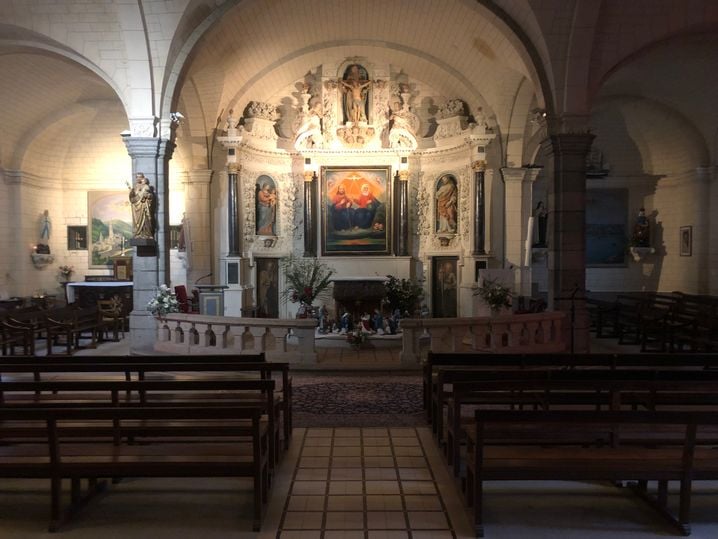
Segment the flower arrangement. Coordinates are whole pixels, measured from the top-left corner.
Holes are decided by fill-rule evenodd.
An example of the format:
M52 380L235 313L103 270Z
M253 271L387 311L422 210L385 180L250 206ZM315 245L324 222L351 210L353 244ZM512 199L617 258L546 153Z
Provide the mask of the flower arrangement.
M369 334L364 331L360 324L355 329L347 333L346 337L347 341L353 348L358 350L362 348L368 343L369 339Z
M169 313L179 312L179 304L175 296L167 285L161 284L154 297L147 303L147 310L157 317L161 317Z
M387 275L388 280L384 283L386 295L386 300L392 311L399 309L402 316L406 313L413 314L421 297L423 296L423 289L420 281L413 279L398 278L391 275Z
M283 261L283 266L287 283L287 287L282 294L283 299L294 303L299 302L307 306L311 306L314 300L324 291L328 288L331 276L336 272L315 258L307 259L291 256Z
M60 266L59 266L58 270L63 279L68 280L74 271L74 270L73 266L66 265L62 265Z
M495 314L502 308L511 306L511 300L512 296L510 288L503 285L496 280L498 279L485 279L480 287L476 290L475 294L478 294L490 308L492 313Z

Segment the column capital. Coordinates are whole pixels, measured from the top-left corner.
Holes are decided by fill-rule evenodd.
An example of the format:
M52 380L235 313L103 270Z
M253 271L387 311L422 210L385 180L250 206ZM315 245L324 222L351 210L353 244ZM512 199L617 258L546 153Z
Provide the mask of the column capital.
M227 163L227 170L228 174L233 175L238 175L241 170L241 165L238 163L233 161Z
M474 171L480 172L486 170L486 162L487 161L479 159L481 160L476 160L472 162L471 167Z
M504 183L510 183L517 182L521 183L525 181L530 182L535 181L541 168L515 167L504 167L500 169Z
M145 137L135 137L127 135L122 135L122 139L125 145L129 155L133 158L158 158L171 159L175 146L174 142L168 139L164 139Z

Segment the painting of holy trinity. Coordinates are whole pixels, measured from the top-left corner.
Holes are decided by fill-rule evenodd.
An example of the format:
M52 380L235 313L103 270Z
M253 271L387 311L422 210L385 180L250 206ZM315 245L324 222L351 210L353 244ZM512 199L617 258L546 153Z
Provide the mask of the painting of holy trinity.
M322 176L321 205L322 209L322 250L324 255L388 255L391 251L391 170L389 166L360 168L348 167L322 167Z

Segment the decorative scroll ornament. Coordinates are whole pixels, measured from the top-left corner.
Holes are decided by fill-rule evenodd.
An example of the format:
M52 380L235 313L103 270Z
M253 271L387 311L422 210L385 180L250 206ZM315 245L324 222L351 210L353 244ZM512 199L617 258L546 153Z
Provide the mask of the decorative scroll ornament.
M254 118L272 121L273 122L279 118L279 114L276 108L276 106L269 103L256 101L250 101L246 109L245 114L246 118Z
M465 104L462 100L458 99L450 99L444 104L439 107L438 115L442 119L446 119L458 116L466 116L466 109Z
M156 136L155 118L143 118L139 119L130 119L130 128L132 136L137 137L146 137L150 138Z
M316 101L310 110L306 105L302 106L308 110L300 112L295 121L296 131L294 146L297 150L322 148L324 141L322 128L321 101Z

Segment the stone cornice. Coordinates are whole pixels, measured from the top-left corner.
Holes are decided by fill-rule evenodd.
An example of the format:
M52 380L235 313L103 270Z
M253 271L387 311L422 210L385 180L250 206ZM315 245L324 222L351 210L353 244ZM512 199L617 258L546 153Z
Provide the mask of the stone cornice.
M17 170L0 169L0 173L6 185L20 185L25 187L29 187L41 189L63 189L63 183L61 179L57 178L42 177L33 173Z

